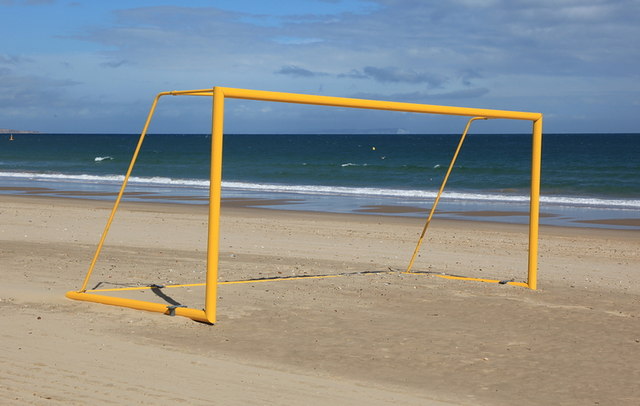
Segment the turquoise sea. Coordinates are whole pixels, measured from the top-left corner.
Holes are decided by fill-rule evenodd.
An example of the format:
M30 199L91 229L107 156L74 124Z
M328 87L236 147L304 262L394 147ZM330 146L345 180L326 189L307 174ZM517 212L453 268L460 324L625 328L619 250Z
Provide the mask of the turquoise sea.
M334 135L232 135L224 139L223 198L284 199L285 203L268 208L336 212L378 213L382 206L402 207L391 215L423 216L430 207L458 142L460 134L396 135ZM541 224L640 229L640 134L544 134L543 144ZM15 134L12 141L4 133L0 139L0 194L31 194L112 200L121 182L138 139L136 134ZM438 217L526 223L529 200L531 134L469 134L439 205ZM128 188L127 200L174 202L188 204L207 204L210 145L210 135L150 134L146 140ZM618 220L631 220L622 226Z

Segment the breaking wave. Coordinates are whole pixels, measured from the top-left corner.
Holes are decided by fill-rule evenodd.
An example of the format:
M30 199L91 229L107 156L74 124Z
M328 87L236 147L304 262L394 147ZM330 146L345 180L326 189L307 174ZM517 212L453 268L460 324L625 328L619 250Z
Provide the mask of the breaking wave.
M228 181L224 181L222 185L224 189L243 191L278 193L288 193L313 195L394 197L412 199L422 199L429 200L435 198L437 191L410 189L380 188L372 187L354 187L318 185L277 184ZM0 177L12 179L27 179L33 181L119 185L124 179L124 175L98 175L80 174L76 175L53 173L0 172ZM617 199L581 196L544 195L540 198L543 204L547 204L567 206L636 209L640 209L640 199ZM504 193L491 191L481 192L454 191L445 191L444 198L461 201L508 202L528 203L529 199L528 195L516 193ZM202 179L186 179L163 177L130 177L129 184L140 186L184 187L198 189L205 189L209 187L209 181Z

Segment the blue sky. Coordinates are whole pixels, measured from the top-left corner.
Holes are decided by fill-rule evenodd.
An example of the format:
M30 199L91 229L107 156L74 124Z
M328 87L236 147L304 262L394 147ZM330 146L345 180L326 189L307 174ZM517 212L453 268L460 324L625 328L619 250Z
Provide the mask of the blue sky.
M126 1L0 0L0 127L48 132L100 132L139 133L153 98L160 91L194 89L221 86L446 105L540 112L545 115L545 132L640 132L640 0L296 0L272 1L256 0ZM457 133L464 125L460 118L314 107L237 100L228 102L225 127L227 133L365 132ZM210 102L204 98L176 97L162 100L151 132L206 133L210 125ZM478 124L477 132L530 132L530 123L494 120Z

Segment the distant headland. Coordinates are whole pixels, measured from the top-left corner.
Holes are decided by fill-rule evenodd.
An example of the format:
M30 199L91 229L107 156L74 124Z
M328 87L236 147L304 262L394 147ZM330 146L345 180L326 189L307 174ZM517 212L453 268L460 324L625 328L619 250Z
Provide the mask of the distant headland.
M35 134L40 133L37 131L20 130L6 129L1 129L0 127L0 134Z

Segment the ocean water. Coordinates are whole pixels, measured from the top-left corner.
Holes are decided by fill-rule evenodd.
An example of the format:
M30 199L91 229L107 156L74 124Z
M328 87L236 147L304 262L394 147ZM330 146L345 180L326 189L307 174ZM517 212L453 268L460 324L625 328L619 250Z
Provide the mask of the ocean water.
M226 135L224 142L223 175L223 198L282 199L287 201L269 208L282 209L362 213L392 211L392 215L423 216L431 206L459 139L460 134L398 135ZM640 213L640 134L544 134L543 142L541 220L542 224L639 229ZM139 136L131 134L16 134L11 142L8 135L0 137L0 193L32 194L113 200L131 158ZM441 217L526 223L528 218L531 142L531 134L469 134L451 175L437 215ZM146 139L128 187L127 200L147 200L195 204L207 204L210 148L210 135L150 134ZM618 220L632 220L623 225Z

